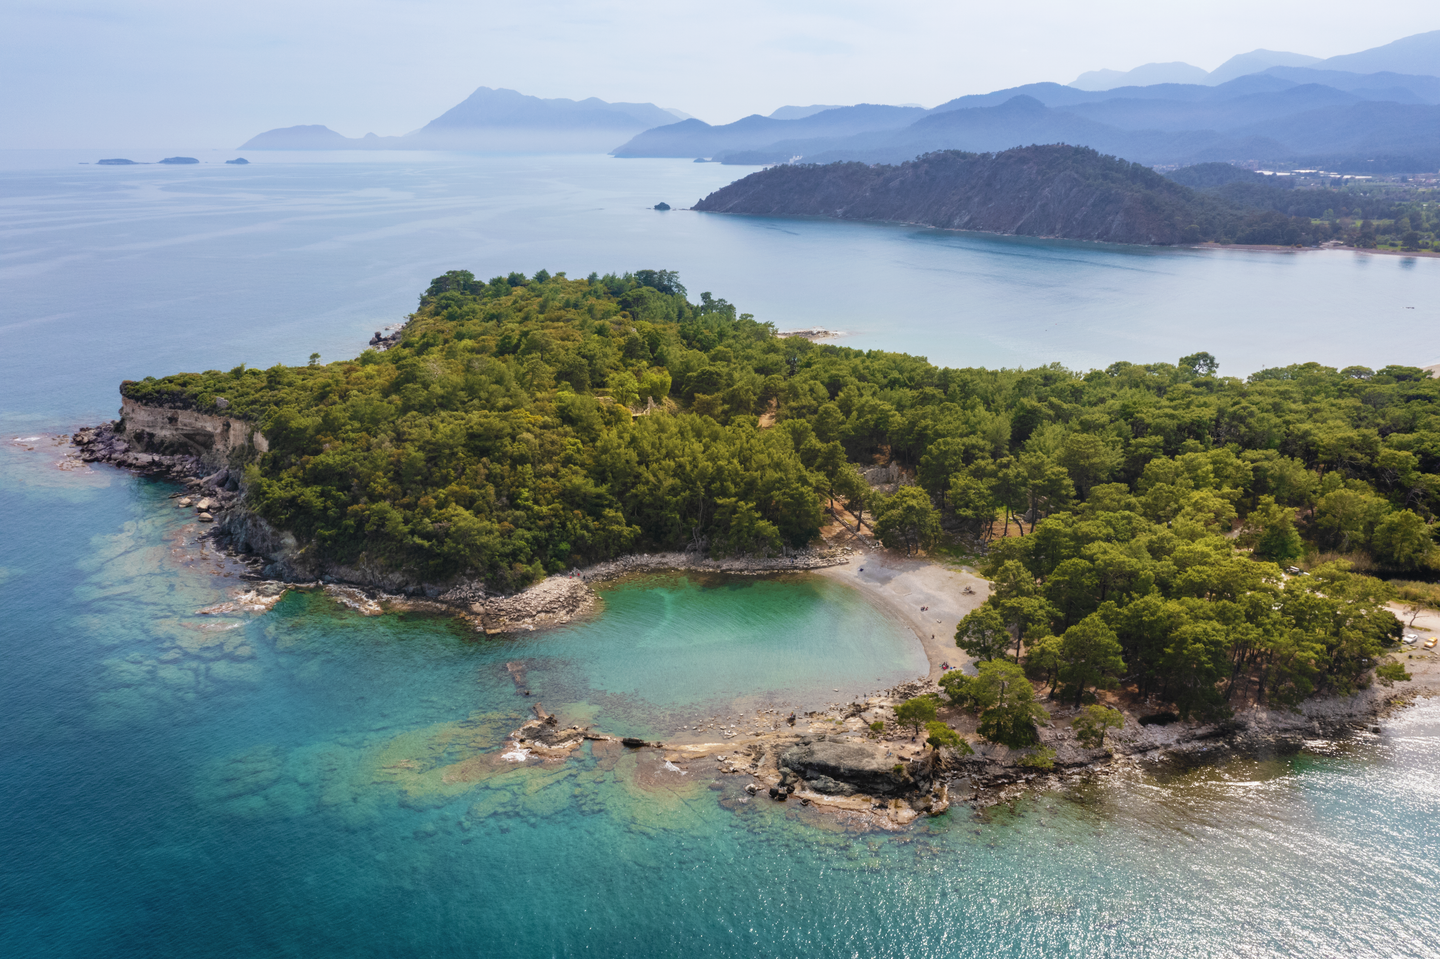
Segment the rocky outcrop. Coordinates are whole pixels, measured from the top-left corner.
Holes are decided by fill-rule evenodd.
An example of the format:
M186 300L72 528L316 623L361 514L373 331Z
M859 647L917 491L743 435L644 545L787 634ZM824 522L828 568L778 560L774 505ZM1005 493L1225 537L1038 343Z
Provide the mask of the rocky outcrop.
M95 427L81 427L71 435L71 443L79 448L81 460L87 463L103 462L143 474L178 480L198 475L204 468L198 456L154 453L149 451L119 430L116 423L108 423Z
M684 571L738 575L762 575L782 572L811 570L847 564L855 553L850 547L825 547L812 549L788 550L780 557L731 557L713 560L700 552L692 551L629 555L574 571L577 577L586 582L600 582L635 573L662 571Z
M399 344L403 335L403 326L389 330L391 332L376 331L368 343L369 347L379 352L383 352Z
M581 579L566 576L553 576L519 593L509 596L481 597L472 599L477 589L474 585L452 589L440 597L440 601L456 604L465 603L478 627L489 634L529 631L563 625L593 610L597 602L595 595Z
M945 150L894 166L846 162L823 165L780 165L754 173L713 193L696 204L694 210L755 215L817 216L854 220L903 222L952 229L1133 244L1173 244L1188 241L1186 230L1201 214L1202 197L1152 170L1081 147L1056 145L1023 147L988 155Z
M916 791L917 778L913 773L912 765L896 762L881 746L850 740L835 740L823 738L803 740L786 750L779 759L783 786L785 770L803 780L816 792L846 795L862 792L874 796L895 796Z

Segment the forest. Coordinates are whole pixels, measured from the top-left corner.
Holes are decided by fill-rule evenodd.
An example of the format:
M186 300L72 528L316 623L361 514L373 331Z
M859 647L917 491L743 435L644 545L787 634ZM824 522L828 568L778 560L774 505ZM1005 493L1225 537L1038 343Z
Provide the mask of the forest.
M659 270L574 279L542 272L483 280L457 270L433 280L394 348L337 362L186 374L124 382L121 393L142 403L218 411L258 422L271 448L246 466L246 505L335 563L381 565L430 584L477 577L496 589L517 589L548 574L630 552L693 548L716 555L774 554L812 544L832 514L848 526L865 523L891 547L978 558L995 583L993 598L962 624L956 640L983 661L1015 660L1077 703L1122 679L1189 712L1217 711L1238 694L1280 702L1361 686L1397 621L1381 604L1392 595L1386 577L1430 580L1440 564L1432 533L1440 498L1440 384L1420 368L1298 365L1229 378L1206 352L1168 363L1116 363L1104 370L937 368L922 357L814 343L776 331L707 292L692 303L675 273ZM863 480L861 470L893 463L903 479L888 495Z
M1394 177L1339 177L1314 171L1309 174L1266 175L1214 162L1182 167L1166 174L1169 178L1234 208L1252 211L1229 231L1229 241L1300 244L1334 241L1350 247L1404 251L1435 250L1440 229L1440 194L1434 187L1434 178Z

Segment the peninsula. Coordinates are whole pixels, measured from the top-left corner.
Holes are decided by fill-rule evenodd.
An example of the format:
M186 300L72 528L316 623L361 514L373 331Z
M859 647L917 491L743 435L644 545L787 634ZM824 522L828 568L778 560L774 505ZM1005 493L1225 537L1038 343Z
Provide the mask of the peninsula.
M354 586L469 617L486 632L558 624L590 608L587 582L657 566L740 572L867 566L844 548L884 545L893 557L948 550L976 556L987 579L907 577L905 613L932 657L932 675L904 695L870 702L881 726L933 722L940 689L953 706L931 738L964 752L954 724L1040 768L1052 760L1039 729L1053 713L1009 690L1048 689L1052 708L1103 727L1119 714L1084 712L1120 695L1161 715L1215 724L1239 709L1290 708L1323 694L1330 702L1410 678L1402 662L1385 656L1402 635L1391 577L1429 578L1440 565L1432 531L1440 501L1440 456L1427 438L1440 431L1440 382L1418 367L1332 369L1309 363L1226 379L1209 353L1144 366L1119 362L1102 371L938 369L921 358L787 338L708 292L693 303L675 273L655 269L575 280L543 271L481 280L462 270L435 278L399 335L349 361L173 375L123 383L123 420L76 434L87 458L190 478L199 518L276 580L326 581L357 609L380 608ZM892 603L882 566L855 584ZM936 662L953 634L953 662L979 668L973 677ZM1422 583L1404 595L1434 604ZM944 596L968 583L971 600Z
M1117 243L1163 245L1209 241L1312 245L1329 237L1328 225L1318 229L1310 219L1252 207L1194 190L1146 167L1080 147L1058 144L1017 148L995 153L936 152L895 166L845 162L822 165L778 165L750 175L707 196L692 207L697 211L772 216L818 216L842 219L912 223L940 228Z

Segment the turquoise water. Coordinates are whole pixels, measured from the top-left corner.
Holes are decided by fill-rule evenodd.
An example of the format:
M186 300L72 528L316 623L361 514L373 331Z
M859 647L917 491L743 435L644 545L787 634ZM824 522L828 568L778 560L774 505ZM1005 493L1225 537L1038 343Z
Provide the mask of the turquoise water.
M607 593L601 618L546 636L480 639L438 618L354 615L319 594L290 594L268 614L195 615L231 594L160 485L112 473L62 474L12 445L0 459L0 513L6 520L0 691L0 952L8 956L533 956L537 955L874 956L1433 955L1440 874L1440 707L1427 703L1388 723L1384 733L1285 759L1241 761L1189 772L1149 770L1033 795L977 818L962 808L900 835L848 835L800 808L744 800L741 777L678 776L635 754L587 749L563 765L516 767L496 754L528 709L503 664L523 659L532 689L552 709L640 732L663 731L729 695L737 670L753 668L760 688L802 696L811 684L865 683L912 664L908 638L832 584L810 579L765 583L641 577ZM827 634L835 654L813 656Z
M1373 364L1435 360L1436 260L1127 251L871 227L653 214L653 201L688 202L737 172L708 165L592 158L469 159L435 156L124 171L0 156L0 330L0 643L0 955L9 956L895 956L1433 956L1440 911L1440 704L1421 704L1371 734L1288 757L1189 770L1142 769L1027 797L977 818L961 807L898 836L845 834L802 808L744 800L741 778L666 771L652 756L590 747L560 766L518 765L501 759L505 738L537 699L564 717L646 737L773 703L831 702L917 673L923 663L910 637L844 587L813 577L742 581L671 576L636 578L606 591L599 616L555 633L482 639L445 620L418 616L359 617L318 594L291 593L270 612L198 614L233 595L221 559L199 551L167 487L111 471L58 472L54 448L11 441L109 414L122 376L352 354L376 327L400 318L425 280L446 268L620 270L655 261L783 326L819 323L854 330L853 343L926 352L944 362L1109 362L1212 349L1230 369L1306 358ZM523 663L532 698L519 695L506 663Z

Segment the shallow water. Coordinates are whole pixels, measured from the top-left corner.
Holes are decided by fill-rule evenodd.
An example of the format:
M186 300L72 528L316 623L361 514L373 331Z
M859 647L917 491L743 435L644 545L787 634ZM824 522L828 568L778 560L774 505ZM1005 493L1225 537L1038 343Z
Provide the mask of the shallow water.
M558 767L503 762L505 734L528 714L504 663L524 661L531 689L550 709L613 730L655 735L729 704L745 673L776 697L836 698L828 686L863 686L913 667L914 641L839 585L815 578L741 582L641 576L606 592L602 615L560 632L516 638L478 638L446 620L415 616L360 617L319 594L290 594L268 614L201 617L195 611L227 597L231 583L195 552L187 513L169 506L168 487L111 472L55 474L44 454L10 448L0 455L0 515L5 517L0 703L0 949L8 956L302 956L764 955L1049 956L1431 955L1440 881L1440 707L1429 702L1337 750L1181 772L1141 771L1034 795L976 818L962 808L898 836L837 833L811 811L743 798L743 777L726 777L718 793L698 766L680 776L641 756L589 749Z
M715 956L1434 956L1440 867L1440 704L1426 703L1387 723L1384 733L1281 758L1178 772L1151 768L1027 797L977 819L961 808L897 836L841 834L809 810L745 800L736 776L715 792L701 769L675 773L640 755L590 747L560 767L506 762L504 740L536 699L563 716L649 737L772 702L826 703L922 669L912 638L841 585L811 577L736 581L675 576L636 578L607 591L600 616L556 633L482 640L446 620L414 616L359 617L318 594L291 594L265 615L196 614L231 594L220 561L200 553L166 486L111 471L56 472L54 448L9 442L108 414L122 376L352 354L376 327L401 317L424 282L445 268L612 270L660 264L778 324L843 326L857 345L916 350L946 363L1145 360L1210 348L1230 370L1312 357L1339 364L1435 360L1436 261L1118 250L856 225L653 214L650 203L693 199L741 171L665 161L393 157L293 163L271 157L248 168L94 168L0 156L1 422L10 431L0 448L0 955L9 956ZM522 662L534 697L522 697L504 664Z

